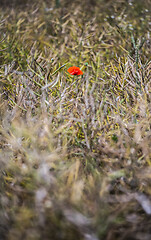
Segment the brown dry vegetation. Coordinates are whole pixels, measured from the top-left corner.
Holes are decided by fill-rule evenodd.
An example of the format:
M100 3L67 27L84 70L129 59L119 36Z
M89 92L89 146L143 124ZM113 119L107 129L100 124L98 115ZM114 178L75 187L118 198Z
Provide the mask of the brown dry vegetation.
M151 94L150 29L151 25L149 1L100 1L55 1L14 1L1 2L0 15L0 30L1 34L0 49L0 207L0 239L16 240L20 239L31 240L51 239L56 240L151 240L151 110ZM74 65L79 66L85 72L83 76L72 76L67 73L67 68Z

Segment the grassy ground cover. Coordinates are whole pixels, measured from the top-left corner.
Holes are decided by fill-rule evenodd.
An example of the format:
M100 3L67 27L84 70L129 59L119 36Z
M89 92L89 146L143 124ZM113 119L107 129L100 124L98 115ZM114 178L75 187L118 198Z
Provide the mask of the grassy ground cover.
M50 239L57 240L143 240L151 240L151 110L151 83L150 32L151 28L150 9L150 1L99 0L77 1L18 1L10 1L6 1L0 5L0 30L1 34L0 45L0 210L0 239L15 240L19 239L32 240ZM66 70L72 66L78 66L85 74L78 76L70 75Z

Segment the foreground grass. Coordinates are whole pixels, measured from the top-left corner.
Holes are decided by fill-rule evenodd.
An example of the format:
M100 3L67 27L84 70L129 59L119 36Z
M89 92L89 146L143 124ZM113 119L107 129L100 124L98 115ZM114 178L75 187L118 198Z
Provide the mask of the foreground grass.
M1 26L0 59L1 63L0 74L1 99L0 106L0 193L1 197L0 204L0 238L12 240L21 239L61 239L65 240L86 239L150 239L151 189L150 181L151 175L151 95L149 15L148 3L134 2L132 6L110 1L101 5L101 1L92 5L91 0L87 5L77 2L72 4L64 1L62 7L54 8L55 4L31 4L26 7L22 5L15 9L1 9ZM85 72L83 76L70 76L66 70L73 65L79 66Z

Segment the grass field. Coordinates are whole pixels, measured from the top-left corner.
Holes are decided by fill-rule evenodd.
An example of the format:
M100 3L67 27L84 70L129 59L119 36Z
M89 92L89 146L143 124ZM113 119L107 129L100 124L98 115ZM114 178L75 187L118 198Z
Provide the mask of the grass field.
M151 240L151 234L151 38L150 34L151 26L151 8L149 0L138 0L128 1L122 0L52 1L7 1L0 4L0 173L0 239L5 240L94 240ZM83 71L83 75L70 75L67 70L72 66L77 66Z

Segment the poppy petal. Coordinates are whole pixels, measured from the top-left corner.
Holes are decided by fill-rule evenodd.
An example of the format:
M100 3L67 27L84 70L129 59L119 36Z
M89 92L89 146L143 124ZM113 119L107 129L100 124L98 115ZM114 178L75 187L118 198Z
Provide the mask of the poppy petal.
M71 75L83 75L83 73L80 69L79 67L73 66L71 67L67 70Z

